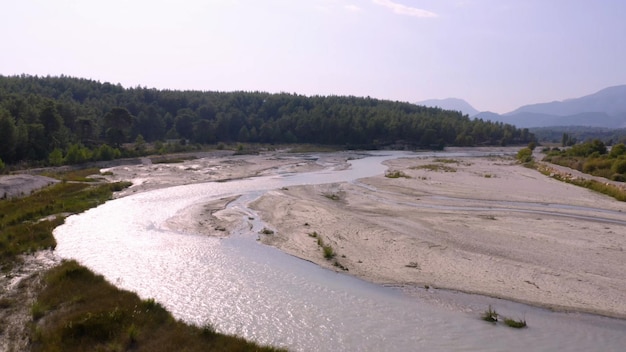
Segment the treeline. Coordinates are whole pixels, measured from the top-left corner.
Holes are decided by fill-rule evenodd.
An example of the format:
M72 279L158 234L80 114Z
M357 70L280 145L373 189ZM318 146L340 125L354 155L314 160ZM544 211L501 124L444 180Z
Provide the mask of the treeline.
M26 160L44 163L75 162L85 159L105 159L123 156L132 149L122 147L128 143L133 143L135 151L146 143L176 139L190 144L241 143L308 143L372 149L398 144L414 148L442 148L447 145L463 146L525 144L533 140L534 136L526 129L518 129L510 125L479 120L472 120L458 112L420 106L414 104L348 96L305 96L285 93L275 94L260 92L213 92L160 90L140 87L130 88L81 78L20 75L22 76L0 76L0 158L9 164Z

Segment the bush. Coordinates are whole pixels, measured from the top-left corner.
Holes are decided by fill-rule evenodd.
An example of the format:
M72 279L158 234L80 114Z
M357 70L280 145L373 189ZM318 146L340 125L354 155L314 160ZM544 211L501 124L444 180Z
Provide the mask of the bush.
M533 157L532 156L532 150L529 148L524 148L520 150L519 150L517 154L517 158L520 162L525 163L532 161Z
M489 306L487 311L483 312L482 317L481 315L482 320L489 322L493 322L494 323L498 321L498 313L490 306Z
M54 166L58 166L62 165L64 161L63 154L62 150L60 148L56 148L49 154L48 159L49 163Z
M526 323L525 319L516 320L511 318L505 318L504 321L505 325L506 325L513 328L522 328L527 327L527 323Z
M616 174L626 174L626 160L616 160L611 167L611 171Z
M323 245L322 247L324 255L324 258L329 259L331 259L336 255L332 246L328 245Z
M595 159L590 159L584 162L583 165L582 170L584 173L588 173L593 174L595 171L600 170L607 169L611 169L612 161L613 160L593 158Z
M626 155L626 146L624 143L620 143L620 144L615 145L611 148L610 155L612 158L616 158L622 155Z

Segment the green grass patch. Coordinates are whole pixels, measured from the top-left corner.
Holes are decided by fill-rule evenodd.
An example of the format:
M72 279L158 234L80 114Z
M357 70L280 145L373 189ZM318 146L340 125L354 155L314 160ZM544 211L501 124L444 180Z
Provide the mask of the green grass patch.
M325 197L331 200L337 201L341 199L340 195L336 193L325 193L324 196Z
M263 228L261 231L262 234L266 235L270 235L274 234L274 231L268 228Z
M447 165L441 164L425 164L427 165L422 165L411 167L411 169L415 169L419 170L420 169L431 171L442 172L455 172L458 170L455 168Z
M322 245L322 247L324 258L328 259L332 259L336 254L332 246L330 245Z
M481 315L481 319L485 321L494 323L498 321L499 314L490 306L489 305L488 310L487 310Z
M176 320L172 316L163 306L153 300L141 300L136 294L119 289L74 261L67 261L48 271L44 279L46 284L35 303L38 320L33 323L33 340L32 351L116 351L120 350L151 351L280 351L271 347L263 347L240 338L217 333L209 324L204 327L191 326ZM78 296L84 297L78 300L72 298Z
M394 171L389 171L385 173L385 177L390 178L410 178L410 176L406 174L402 171L396 170L392 170Z
M83 169L79 169L67 171L58 171L42 173L42 176L46 176L64 181L81 182L96 182L96 180L87 176L100 175L100 168L85 168Z
M526 323L525 319L518 319L518 320L510 318L505 318L504 320L504 324L510 327L515 328L523 328L527 327L527 323Z
M78 183L59 183L39 191L27 197L0 200L0 262L3 270L9 269L18 255L25 253L30 253L43 249L53 249L57 245L52 234L52 230L63 223L65 214L79 213L103 203L111 198L112 192L121 190L131 183L92 184Z
M450 164L454 163L455 164L459 164L460 162L454 159L439 158L435 158L434 161L439 163Z
M534 167L539 171L545 175L549 176L555 179L582 187L610 196L619 201L626 201L626 188L620 187L609 183L605 183L599 182L595 180L575 178L571 177L565 177L557 173L552 174L550 170L544 168Z
M155 164L171 164L182 163L186 161L197 159L198 158L192 155L188 155L186 156L164 157L155 157L151 159L152 163Z

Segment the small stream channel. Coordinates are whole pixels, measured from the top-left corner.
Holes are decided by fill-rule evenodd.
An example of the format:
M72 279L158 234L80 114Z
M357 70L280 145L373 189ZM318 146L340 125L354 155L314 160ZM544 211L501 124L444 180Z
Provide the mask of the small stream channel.
M318 172L269 176L221 183L203 183L151 191L113 200L79 215L69 217L54 233L58 243L56 252L62 257L75 259L122 288L137 292L142 298L154 298L168 308L176 317L197 325L212 324L217 330L296 351L515 351L621 351L626 344L626 321L581 314L555 313L525 305L499 300L498 310L506 315L526 318L530 328L519 330L484 323L476 314L406 295L402 290L371 284L348 275L329 271L257 242L256 236L263 223L248 220L253 227L244 226L236 235L223 239L173 231L164 226L165 221L187 207L230 195L244 195L231 205L250 213L245 205L269 190L296 185L347 182L385 172L381 161L406 155L400 152L386 152L351 161L351 169L336 171L330 168ZM482 305L492 299L443 291L447 301L459 301L461 306ZM439 153L438 156L458 157L463 155Z

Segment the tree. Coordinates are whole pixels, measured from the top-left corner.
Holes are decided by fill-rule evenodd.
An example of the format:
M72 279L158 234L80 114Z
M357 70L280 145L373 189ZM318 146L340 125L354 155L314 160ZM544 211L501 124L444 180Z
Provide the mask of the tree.
M127 109L120 107L116 107L104 116L104 125L106 129L105 134L108 141L116 147L118 147L125 142L132 123L133 117Z
M184 113L176 116L175 121L175 128L180 137L187 139L193 139L193 123L194 117L188 113Z
M79 144L74 144L70 146L65 158L68 164L77 164L85 162L91 159L92 153L86 148Z
M46 135L50 135L55 132L60 130L63 125L63 119L57 110L55 103L51 100L45 101L44 106L39 115L39 119L40 123L44 126L44 130Z
M15 156L17 137L17 131L14 119L7 110L0 109L0 158L9 162L13 161Z
M49 163L54 166L58 166L62 165L64 161L63 154L62 150L60 148L56 148L49 154L48 159Z
M626 155L626 146L624 143L620 143L620 144L615 145L611 148L610 155L613 159L622 155Z

